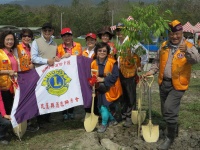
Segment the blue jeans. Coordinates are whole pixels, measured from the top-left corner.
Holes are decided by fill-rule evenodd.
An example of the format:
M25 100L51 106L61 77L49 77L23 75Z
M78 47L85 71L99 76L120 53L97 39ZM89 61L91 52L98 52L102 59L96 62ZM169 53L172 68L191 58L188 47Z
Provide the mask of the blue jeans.
M111 113L110 112L107 107L102 105L100 108L100 112L102 117L102 125L107 125L108 124L108 120L109 121L115 120Z
M6 134L9 126L11 126L11 121L2 117L0 113L0 138L6 137L5 136Z

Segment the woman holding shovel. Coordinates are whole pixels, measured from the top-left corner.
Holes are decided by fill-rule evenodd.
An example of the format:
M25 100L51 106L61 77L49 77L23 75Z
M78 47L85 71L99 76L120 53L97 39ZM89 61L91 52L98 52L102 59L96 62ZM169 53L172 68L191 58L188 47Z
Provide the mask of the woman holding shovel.
M122 95L122 90L119 78L119 73L116 61L112 58L107 57L110 53L110 47L107 43L101 42L96 44L96 46L94 50L95 54L94 59L91 65L91 69L93 69L98 70L97 79L96 92L98 103L98 105L99 111L102 117L102 124L98 130L98 132L102 133L105 132L108 125L116 125L117 123L112 115L109 110L109 106Z
M157 148L161 150L165 150L169 149L173 142L175 138L177 131L178 116L180 105L181 99L183 95L188 88L189 82L190 81L191 67L194 64L198 63L200 60L200 56L197 49L193 45L193 44L185 40L183 36L183 28L181 24L178 20L173 20L169 25L169 40L164 42L161 46L158 52L150 69L143 77L153 75L158 72L159 73L158 78L159 88L160 92L161 108L162 115L167 125L167 133L165 141Z

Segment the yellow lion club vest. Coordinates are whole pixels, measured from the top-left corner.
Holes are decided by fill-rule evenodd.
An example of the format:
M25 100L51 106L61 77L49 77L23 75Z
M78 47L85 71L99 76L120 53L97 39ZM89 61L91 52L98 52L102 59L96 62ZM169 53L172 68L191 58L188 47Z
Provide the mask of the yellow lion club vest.
M1 49L0 50L0 70L12 70L12 68L11 63L8 57L5 52ZM10 81L9 75L0 75L0 90L9 90L12 84L11 79Z
M119 61L120 67L119 67L122 74L125 78L129 78L135 76L136 72L137 72L137 68L141 66L140 59L138 55L134 54L132 55L134 56L132 56L135 62L136 63L132 64L128 61L128 58L124 58L120 57Z
M189 83L190 79L191 71L191 64L188 63L186 57L185 59L185 54L178 49L175 53L173 57L172 64L172 81L173 85L176 90L187 90L188 88ZM170 50L168 47L166 49L167 41L162 44L160 52L160 68L158 80L159 85L162 83L164 74L164 70L168 59L168 57ZM193 45L190 43L186 41L185 41L188 48L191 48Z

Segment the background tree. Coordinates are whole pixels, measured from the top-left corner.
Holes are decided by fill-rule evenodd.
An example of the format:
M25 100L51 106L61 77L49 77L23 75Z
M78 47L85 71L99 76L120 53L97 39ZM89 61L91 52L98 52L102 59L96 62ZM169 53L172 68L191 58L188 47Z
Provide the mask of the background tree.
M118 55L124 57L128 57L126 56L131 55L126 51L140 42L148 43L152 42L151 40L151 36L158 37L162 34L164 34L169 27L168 26L168 22L169 24L170 20L168 20L168 16L172 13L171 12L167 10L162 13L159 12L159 7L154 5L148 5L142 8L138 6L133 6L132 10L130 14L132 16L134 16L134 19L129 21L126 18L122 19L122 23L123 22L125 27L121 29L124 35L129 37L129 40L125 41L125 43L121 45L116 44L117 49L119 50ZM139 56L143 54L144 53L140 51L136 51ZM134 63L134 59L130 59L130 63Z

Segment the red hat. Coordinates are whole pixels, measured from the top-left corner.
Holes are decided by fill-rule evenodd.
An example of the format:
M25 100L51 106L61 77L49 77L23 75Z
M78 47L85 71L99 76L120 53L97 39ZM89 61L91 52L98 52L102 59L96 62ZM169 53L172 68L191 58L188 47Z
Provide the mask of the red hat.
M92 33L88 33L85 38L86 39L88 37L90 37L96 40L96 34Z
M68 34L72 34L72 32L70 28L63 28L61 32L61 35Z
M182 24L177 20L175 20L171 22L170 21L169 26L172 32L175 32L183 30Z

